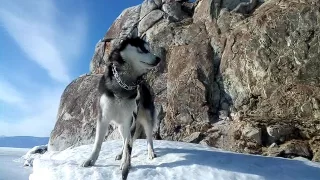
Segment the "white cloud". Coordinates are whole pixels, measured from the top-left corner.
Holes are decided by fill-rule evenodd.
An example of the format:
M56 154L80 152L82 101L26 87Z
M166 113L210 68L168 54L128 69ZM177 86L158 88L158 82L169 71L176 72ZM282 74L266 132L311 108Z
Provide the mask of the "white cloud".
M4 120L0 121L0 135L13 136L31 136L48 137L55 124L59 105L60 101L60 97L63 91L63 88L55 88L57 89L52 88L51 90L45 89L40 90L31 97L27 98L28 99L23 99L24 104L22 109L25 111L21 116L16 119Z
M20 92L18 92L14 86L6 81L0 79L0 101L2 101L9 104L20 104L24 101L22 96Z
M0 12L0 22L9 34L28 57L33 61L46 70L49 76L55 80L61 82L69 82L71 78L68 72L68 65L76 56L80 52L85 40L86 30L86 17L80 13L72 14L65 14L56 7L52 0L44 0L40 1L36 0L21 1L17 0L12 0L10 1L1 1Z
M19 112L18 117L11 117L0 107L1 120L0 118L0 135L13 136L21 135L40 136L48 136L54 127L58 110L61 95L66 85L71 79L70 68L75 64L77 59L85 44L87 31L87 18L82 10L72 11L71 7L58 7L55 3L60 1L48 0L0 0L0 28L3 28L7 34L18 46L24 53L27 58L22 58L21 66L28 63L33 62L39 66L38 73L44 71L52 80L48 82L34 82L33 75L35 74L31 71L26 74L25 72L6 71L6 73L0 73L0 105L6 107L5 110L11 112L8 114ZM10 67L2 67L2 69L10 69ZM17 74L19 74L19 78L14 78ZM4 59L6 62L11 60ZM38 71L34 67L33 70Z

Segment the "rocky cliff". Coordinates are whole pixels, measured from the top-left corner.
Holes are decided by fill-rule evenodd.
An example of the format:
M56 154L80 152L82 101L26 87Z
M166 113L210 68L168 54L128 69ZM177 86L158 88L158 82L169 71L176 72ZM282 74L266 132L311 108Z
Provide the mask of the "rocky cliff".
M320 5L317 0L202 0L192 2L178 0L145 0L142 4L125 10L114 22L104 37L115 39L104 46L102 42L98 42L90 66L90 73L73 81L66 89L62 97L56 125L51 135L49 150L61 150L73 145L75 146L92 142L94 137L96 115L97 83L105 67L105 61L110 51L122 39L129 36L144 36L153 48L153 52L164 59L157 69L147 75L147 79L153 89L158 111L159 122L155 134L155 138L200 143L238 152L264 154L273 156L290 157L300 156L320 162L320 48L319 44L320 28ZM117 132L111 130L108 139L118 138ZM106 53L102 60L102 51Z

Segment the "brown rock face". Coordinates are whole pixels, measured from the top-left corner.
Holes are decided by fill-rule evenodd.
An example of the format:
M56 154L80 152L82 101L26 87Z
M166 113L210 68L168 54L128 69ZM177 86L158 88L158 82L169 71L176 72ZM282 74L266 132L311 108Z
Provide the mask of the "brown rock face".
M306 3L289 1L269 1L258 8L251 17L244 21L239 22L229 34L227 38L226 45L221 60L221 71L226 92L232 97L234 106L236 112L241 112L246 119L251 123L257 123L263 126L268 125L286 124L286 126L290 126L291 135L295 133L293 129L298 128L303 137L299 137L299 135L293 135L294 138L305 138L305 131L313 130L313 136L320 132L314 126L319 120L318 114L319 110L314 107L318 107L320 85L319 76L320 70L319 59L320 55L319 46L319 25L316 19L319 19L319 5L315 6L315 1L310 0Z
M168 67L167 92L167 115L164 120L164 127L163 131L168 131L173 132L172 139L181 140L179 136L185 137L185 126L189 124L193 124L207 122L209 121L209 117L212 113L210 112L211 108L210 100L207 100L207 96L206 92L210 91L211 86L213 79L213 64L211 60L212 52L208 41L201 44L196 44L173 47L170 51L168 57L169 62Z
M320 152L318 138L320 131L320 38L320 4L317 0L199 0L194 3L182 1L154 1L144 1L142 5L126 9L113 24L106 34L107 38L113 37L122 38L144 34L147 40L151 45L153 52L163 59L159 66L152 72L148 74L147 79L153 89L160 120L155 133L157 138L162 139L197 142L233 151L249 153L268 154L271 144L285 153L285 157L303 156L318 161ZM75 111L73 116L79 116L76 121L67 121L63 118L63 112L73 113L73 109L80 109L79 105L83 105L95 101L93 85L86 84L93 90L88 94L81 82L86 83L83 77L68 87L66 91L70 99L63 96L56 126L65 128L55 128L52 136L60 142L67 141L70 146L90 142L82 139L66 137L64 132L74 135L80 134L84 124L82 120L84 116L82 111ZM98 42L91 64L90 70L92 74L99 74L104 68L108 54L118 40L114 40L105 47L106 53L104 60L99 59L103 46ZM86 118L94 128L94 114L92 105L85 105ZM91 98L72 104L79 97L72 91L67 91L72 87L80 94ZM83 137L94 138L92 130ZM151 14L157 14L157 17L147 18ZM135 23L137 29L131 29ZM299 144L299 148L295 148L295 144ZM96 76L85 76L92 78Z
M226 45L221 62L221 71L223 76L226 89L230 90L228 93L233 97L234 103L234 107L238 110L242 110L249 114L259 116L266 116L286 118L314 116L316 113L313 109L312 98L320 98L316 92L319 91L319 60L315 57L319 57L319 52L316 50L319 46L317 26L317 21L313 21L319 14L318 10L306 4L300 3L292 3L288 2L281 5L286 6L287 4L288 8L283 9L283 7L270 2L262 5L256 12L253 17L248 19L249 22L239 24L237 28L231 32L227 40ZM264 13L265 8L274 13Z

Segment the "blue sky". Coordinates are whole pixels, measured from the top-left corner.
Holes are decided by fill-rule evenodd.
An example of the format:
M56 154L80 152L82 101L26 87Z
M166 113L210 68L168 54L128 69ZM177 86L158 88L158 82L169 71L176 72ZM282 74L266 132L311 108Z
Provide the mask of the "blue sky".
M18 136L22 135L35 136L49 136L54 126L60 101L60 97L64 89L72 80L89 71L89 65L96 44L104 35L112 23L121 12L126 8L135 5L140 4L143 0L128 0L122 1L104 0L97 0L93 1L83 0L0 0L0 112L0 135L11 136Z

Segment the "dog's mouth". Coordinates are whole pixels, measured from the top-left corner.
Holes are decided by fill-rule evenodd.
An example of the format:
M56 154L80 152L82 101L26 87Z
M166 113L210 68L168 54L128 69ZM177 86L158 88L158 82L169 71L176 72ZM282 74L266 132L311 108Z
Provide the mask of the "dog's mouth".
M141 62L149 66L155 66L159 63L154 63L152 64L144 62Z
M141 61L143 63L149 66L155 66L159 63L161 59L158 57L157 57L154 63L149 63Z

